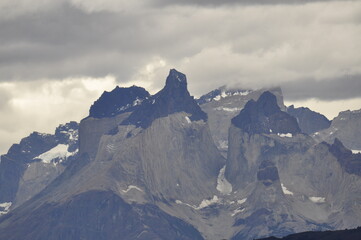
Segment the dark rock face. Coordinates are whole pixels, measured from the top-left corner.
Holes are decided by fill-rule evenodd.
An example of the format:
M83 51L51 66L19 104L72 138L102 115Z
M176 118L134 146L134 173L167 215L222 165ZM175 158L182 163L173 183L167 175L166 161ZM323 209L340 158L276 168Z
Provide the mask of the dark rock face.
M194 99L189 93L187 89L187 83L186 76L179 72L174 69L171 69L169 75L166 80L166 84L164 88L159 92L153 96L143 102L127 119L122 122L123 125L136 125L137 127L148 128L155 119L167 116L173 113L185 111L184 112L191 114L190 120L194 121L201 120L207 120L207 115L203 112Z
M327 144L331 153L336 157L340 164L348 173L355 174L361 176L361 154L352 154L352 151L346 148L339 139L338 140L337 137L332 145Z
M299 127L295 118L284 112L280 110L279 106L277 104L277 100L275 96L270 92L266 91L260 97L257 101L252 100L248 102L242 111L236 117L232 119L232 123L237 127L242 129L246 132L253 134L258 133L289 133L294 134L302 132Z
M331 121L327 119L324 115L321 114L304 107L296 108L292 105L291 106L287 108L287 113L296 118L298 121L299 126L302 132L307 134L311 134L330 127L331 123Z
M134 86L127 88L119 88L118 85L115 89L110 92L104 92L98 100L94 102L90 109L89 114L90 117L98 118L111 117L126 112L134 111L138 107L142 101L150 96L148 92L143 88Z
M275 181L279 180L278 170L276 166L272 162L265 160L260 164L259 169L257 173L257 180L261 181L265 186L269 186L270 185Z
M171 216L159 209L157 206L149 204L141 205L137 204L131 205L122 200L119 196L111 192L101 191L90 191L78 195L65 202L56 204L47 203L36 209L30 214L26 214L13 224L6 228L0 227L0 239L17 240L59 240L63 239L72 240L84 239L91 240L113 240L122 239L126 240L141 239L166 239L192 240L203 239L199 232L192 226L177 218ZM7 219L3 218L1 222L6 224ZM16 216L18 213L16 210L11 214Z
M272 237L261 239L258 240L313 240L341 240L345 239L350 240L357 240L361 239L361 227L358 227L360 228L349 230L330 231L318 232L307 232L294 234L281 238Z

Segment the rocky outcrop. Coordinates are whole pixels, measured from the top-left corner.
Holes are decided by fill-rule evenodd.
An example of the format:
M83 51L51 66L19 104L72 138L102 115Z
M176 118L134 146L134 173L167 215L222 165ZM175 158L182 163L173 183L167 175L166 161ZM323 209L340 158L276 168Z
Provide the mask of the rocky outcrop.
M340 164L346 171L347 172L351 174L355 174L359 176L361 176L361 155L360 153L356 154L353 154L352 151L346 148L339 139L336 138L333 144L332 145L328 145L329 147L330 152L336 157Z
M361 149L361 110L352 111L348 111L340 112L338 116L333 119L330 127L324 130L317 132L312 135L318 142L326 141L330 144L332 144L336 138L340 140L348 149L354 150L354 152L359 152Z
M125 120L121 123L124 125L134 125L138 127L146 128L150 126L155 119L168 116L168 115L179 112L184 112L189 114L189 119L192 121L196 121L200 120L207 121L207 114L201 110L194 99L189 93L187 89L187 81L185 75L171 68L168 78L167 76L165 87L158 93L148 99Z
M19 205L39 192L61 173L66 165L73 159L78 150L78 123L72 122L58 126L54 135L50 134L43 134L36 132L32 133L27 137L22 139L19 144L14 144L5 155L1 156L0 171L0 204L7 204L11 206L8 210Z
M134 86L127 88L121 88L117 86L117 87L110 92L104 92L99 99L94 102L94 103L90 108L89 113L89 117L98 118L113 117L121 113L134 111L144 100L150 96L148 92L143 88Z
M115 134L118 130L118 125L128 117L131 112L125 112L125 113L117 115L113 117L103 118L98 118L88 117L82 120L81 121L79 127L79 154L88 154L94 160L98 151L99 143L102 136L106 134Z
M204 95L197 100L201 107L203 111L207 113L208 117L208 122L211 130L212 136L217 146L225 157L227 155L228 143L228 131L231 124L231 119L235 117L244 107L248 101L252 99L256 101L264 91L269 91L276 96L277 102L282 111L286 109L283 102L283 97L282 92L280 88L264 89L255 90L245 89L229 89L225 87L222 87Z
M331 121L329 120L323 115L314 111L313 111L308 108L304 107L295 108L292 104L291 106L287 107L287 113L296 118L300 128L303 133L309 134L309 135L322 130L329 128L331 124Z
M101 136L105 134L114 134L114 131L117 131L117 126L123 121L128 118L131 113L141 106L143 102L150 97L149 93L143 88L134 86L126 88L122 88L118 86L110 92L104 92L99 99L94 102L89 111L89 116L80 122L79 131L80 138L79 149L80 154L86 153L93 159L95 158L98 150L98 147Z
M25 171L28 163L32 162L34 157L38 156L42 153L47 151L56 146L56 141L55 136L48 134L41 134L37 132L34 132L27 137L21 140L20 144L14 144L9 150L7 154L1 156L0 171L0 202L12 202L15 198L18 188L19 182Z
M288 134L286 133L294 134L301 133L297 123L296 119L281 110L277 104L276 97L271 93L267 91L263 93L257 101L252 100L248 102L243 110L236 117L232 119L232 124L246 132L251 134L258 133L269 133Z
M239 227L239 232L234 235L232 239L250 239L261 236L283 236L293 232L298 232L308 230L323 230L337 228L354 227L361 223L357 219L360 214L360 210L356 210L352 203L361 190L359 184L361 179L348 172L337 157L338 154L344 160L344 153L351 153L342 149L339 144L331 146L325 143L318 144L310 137L301 133L294 118L279 110L274 97L268 93L257 101L249 101L239 115L232 119L232 125L229 132L229 148L225 176L232 186L234 194L246 199L248 204L244 205L244 211L238 213L235 224ZM276 117L271 117L275 114L281 114Z

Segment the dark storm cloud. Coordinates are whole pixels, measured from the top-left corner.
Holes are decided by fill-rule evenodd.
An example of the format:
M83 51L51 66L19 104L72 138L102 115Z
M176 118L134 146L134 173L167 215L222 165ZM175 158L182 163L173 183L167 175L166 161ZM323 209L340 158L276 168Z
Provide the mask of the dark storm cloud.
M331 1L322 5L324 1L287 1L283 0L249 1L190 1L186 0L176 1L155 0L146 3L105 0L98 1L66 0L40 11L27 11L28 5L23 6L23 13L7 18L0 18L0 81L25 81L41 79L59 79L75 76L101 77L110 74L115 75L120 83L145 78L151 82L153 87L159 88L163 83L164 75L170 67L178 68L193 77L197 82L192 85L195 94L203 94L205 82L209 88L233 82L252 87L259 87L304 79L311 79L315 73L325 80L334 78L339 68L350 66L352 71L357 72L360 60L359 54L355 50L361 34L355 34L359 27L356 23L360 12L360 6ZM236 8L209 8L208 5L229 6L236 3ZM160 61L164 69L154 74L154 68ZM302 4L312 2L318 4L299 7L293 3ZM325 65L330 69L317 69ZM340 7L345 7L346 11L339 11ZM261 8L252 6L262 4ZM251 6L243 9L243 5ZM326 7L328 11L320 11ZM341 61L336 57L341 55Z
M175 58L195 51L192 46L187 46L187 35L181 33L186 29L177 30L170 26L166 26L161 17L156 13L139 11L130 13L106 11L97 11L89 13L66 2L57 8L35 14L31 13L0 21L0 43L0 81L23 80L35 80L39 78L62 78L70 76L87 75L96 77L114 73L120 79L129 79L135 70L143 66L155 55L161 55L168 58ZM198 45L203 44L199 41Z
M272 4L284 2L291 3L295 1L238 1L240 5L250 3L256 4L267 3L266 8L208 8L199 6L211 4L228 5L236 1L181 1L186 7L169 7L180 3L168 1L167 8L151 8L158 5L166 6L165 1L157 0L144 5L131 2L124 10L117 0L87 1L75 0L56 5L43 11L26 12L26 5L22 14L0 20L0 81L28 80L62 78L80 75L98 77L114 74L120 82L131 80L136 76L144 76L150 73L139 74L145 69L154 67L153 59L158 58L165 62L164 68L175 67L185 71L197 80L196 94L201 93L205 82L211 82L210 86L215 87L231 81L246 81L254 83L283 81L306 78L305 73L312 75L313 70L308 65L316 66L325 53L333 51L338 55L339 44L354 46L347 42L354 30L337 28L337 24L353 24L357 11L353 14L346 12L340 17L333 14L341 5L329 6L326 16L322 19L324 12L319 13L325 6L318 5L299 8L292 4L274 8ZM335 32L336 37L345 35L345 39L333 42L327 39L316 39L325 36L324 32ZM164 75L155 75L152 84L159 87L163 81ZM296 66L300 69L287 69ZM311 50L308 45L312 41ZM357 55L353 49L349 51ZM291 71L295 73L284 74Z
M129 17L123 17L122 15L109 13L98 13L88 14L65 3L61 7L48 12L44 12L37 14L28 14L12 19L0 22L1 35L0 36L0 77L2 81L6 81L16 78L23 80L30 79L45 78L58 78L70 76L87 74L96 76L109 74L118 65L128 66L127 62L132 61L131 56L127 56L128 60L121 61L122 57L118 57L119 62L113 62L106 58L110 55L121 55L130 49L131 30L129 27L136 25L136 20ZM126 74L127 67L124 67L122 72ZM134 25L129 25L130 21Z
M328 100L333 101L343 99L361 98L361 75L356 76L344 76L343 78L333 79L325 81L307 80L291 82L286 83L282 85L283 92L286 99L291 100L299 100L312 98L316 98L322 100Z

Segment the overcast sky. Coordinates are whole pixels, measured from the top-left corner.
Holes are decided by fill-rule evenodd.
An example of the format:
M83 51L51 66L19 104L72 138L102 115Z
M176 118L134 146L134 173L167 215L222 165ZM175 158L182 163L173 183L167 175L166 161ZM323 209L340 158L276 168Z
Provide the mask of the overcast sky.
M113 89L115 85L126 86L134 84L142 86L153 93L162 87L170 68L175 68L187 75L191 94L198 96L222 85L250 88L282 86L287 104L306 105L325 114L332 119L340 110L361 109L361 1L263 0L179 0L175 1L157 0L140 1L136 0L0 0L0 153L5 153L11 144L17 142L32 131L53 132L57 125L72 120L78 121L87 115L90 104L104 91Z

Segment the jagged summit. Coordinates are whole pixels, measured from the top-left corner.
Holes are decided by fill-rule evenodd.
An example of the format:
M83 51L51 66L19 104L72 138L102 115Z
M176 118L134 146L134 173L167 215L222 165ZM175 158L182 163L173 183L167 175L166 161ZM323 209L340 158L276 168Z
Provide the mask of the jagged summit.
M330 145L325 142L322 143L326 144L329 148L329 151L334 155L340 164L346 171L347 172L351 174L355 174L361 176L361 154L353 154L351 150L347 149L343 144L338 138L335 138L334 143Z
M187 82L186 75L180 72L175 69L171 69L168 76L166 80L166 86L164 87L175 88L182 88L185 90L187 90Z
M150 95L144 88L135 86L129 87L127 88L119 87L118 86L110 92L105 91L98 100L94 102L90 109L89 113L89 117L99 118L110 117L126 112L132 111L139 106L142 101L150 96Z
M258 104L258 108L263 111L266 116L269 116L280 111L280 107L277 104L277 100L275 96L271 92L267 91L265 91L260 97L257 102Z
M218 101L224 98L226 98L234 96L244 96L244 97L250 94L250 93L254 91L249 89L232 88L228 88L228 87L224 85L202 96L198 99L196 100L199 105L205 104L214 101Z
M203 112L194 99L189 93L187 89L187 84L186 75L175 70L176 69L171 69L167 78L165 87L160 91L143 102L128 118L122 122L122 125L136 125L137 127L148 128L155 119L167 116L170 114L183 111L191 115L190 118L191 121L203 120L207 121L207 115Z
M361 109L359 110L351 111L349 110L340 112L338 116L333 119L329 128L316 132L313 135L314 139L319 142L325 141L331 145L337 137L347 148L352 150L356 152L361 150Z
M287 113L288 113L297 119L299 126L304 133L308 134L312 134L321 130L329 128L331 124L331 121L329 120L323 115L317 112L313 111L306 107L301 107L295 108L294 105L290 105L292 106L287 107Z
M299 127L295 118L285 112L281 111L280 107L278 106L276 97L271 92L267 91L261 95L257 101L251 100L246 104L244 108L240 113L240 114L233 118L232 122L236 127L240 128L249 133L268 133L293 134L301 132Z

